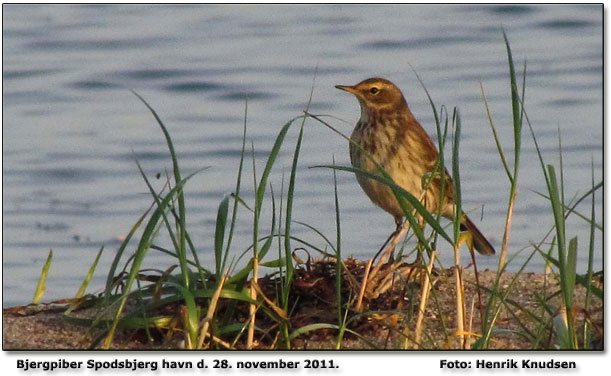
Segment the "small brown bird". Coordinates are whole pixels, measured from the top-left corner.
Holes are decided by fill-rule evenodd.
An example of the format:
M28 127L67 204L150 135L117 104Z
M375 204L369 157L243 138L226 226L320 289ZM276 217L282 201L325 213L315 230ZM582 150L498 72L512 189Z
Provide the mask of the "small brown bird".
M438 150L426 132L414 117L400 89L391 82L382 78L369 78L353 86L336 85L336 88L352 93L357 97L361 108L361 116L355 127L351 136L350 155L352 166L377 174L377 166L370 158L382 166L397 184L417 198L421 199L423 205L430 213L436 213L442 203L441 215L452 220L454 213L454 198L452 181L446 169L443 201L440 200L441 188L441 179L432 179L426 190L422 183L422 176L433 171L438 157ZM398 230L403 222L403 212L391 189L387 186L373 179L357 174L357 179L362 188L371 200L394 217ZM460 230L469 231L472 235L475 249L480 253L486 255L492 255L496 252L493 247L470 219L463 213ZM371 155L363 154L362 149L366 150Z

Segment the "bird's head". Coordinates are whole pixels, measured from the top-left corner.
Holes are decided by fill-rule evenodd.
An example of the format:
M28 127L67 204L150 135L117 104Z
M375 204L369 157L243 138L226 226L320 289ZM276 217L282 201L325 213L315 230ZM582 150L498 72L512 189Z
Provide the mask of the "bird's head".
M386 110L394 111L403 109L407 104L399 88L391 82L382 78L369 78L353 86L337 85L335 87L353 94L357 97L363 111L371 112L371 110L375 111Z

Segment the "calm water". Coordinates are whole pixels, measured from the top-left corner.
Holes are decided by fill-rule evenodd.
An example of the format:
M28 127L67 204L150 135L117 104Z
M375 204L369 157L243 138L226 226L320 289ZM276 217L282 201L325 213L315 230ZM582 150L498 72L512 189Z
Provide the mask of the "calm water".
M248 97L248 142L253 141L259 175L280 126L303 110L318 65L311 112L333 115L347 121L329 120L348 135L359 115L357 100L333 87L337 84L352 84L371 76L385 76L401 87L413 111L429 133L434 133L432 111L410 65L420 74L437 105L458 106L462 114L461 165L464 207L475 210L471 217L500 250L509 187L488 125L478 83L483 83L506 153L513 150L507 66L501 26L508 32L516 62L528 61L526 108L547 162L557 164L558 130L562 134L565 193L569 199L590 189L592 162L597 183L602 177L602 6L337 6L315 5L285 6L44 6L4 5L3 12L3 305L29 303L49 248L55 250L45 300L73 296L100 246L107 247L91 287L98 290L120 241L151 201L134 161L137 157L151 178L171 168L163 137L149 112L128 89L136 89L154 106L171 132L184 174L208 165L209 169L193 178L187 189L188 223L202 261L210 266L217 205L226 193L233 191L239 159L245 98ZM332 171L308 167L321 164L348 164L347 142L316 122L307 121L298 175L294 219L314 225L335 239ZM394 226L391 216L372 205L349 173L338 173L344 254L364 259L372 256ZM534 192L545 192L545 185L530 133L525 129L518 196L510 242L511 253L542 239L553 223L549 203ZM283 172L289 173L296 130L288 138L271 181L279 197ZM236 255L252 241L250 215L243 209L234 241ZM587 251L589 228L584 220L574 219L568 228L569 237L578 236L581 256ZM252 168L246 167L243 194L252 203ZM165 270L172 261L152 253L147 265ZM319 237L295 224L295 234L323 246ZM601 269L602 237L599 231L596 242L597 269ZM449 266L452 254L447 244L440 245L443 263ZM497 257L480 259L481 267L496 267ZM539 257L528 267L532 271L542 270ZM598 191L597 209L601 223L602 201ZM589 199L578 210L589 214ZM268 229L269 211L262 226Z

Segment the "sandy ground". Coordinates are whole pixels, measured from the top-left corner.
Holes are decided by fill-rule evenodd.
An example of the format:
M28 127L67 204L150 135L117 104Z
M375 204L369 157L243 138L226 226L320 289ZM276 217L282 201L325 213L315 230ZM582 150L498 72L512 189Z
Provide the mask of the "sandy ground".
M552 349L556 338L550 326L538 326L535 318L542 318L547 323L551 322L551 315L557 315L562 302L559 294L548 301L554 312L545 312L537 297L548 297L559 290L558 283L554 277L533 273L525 273L518 276L509 295L510 299L522 308L508 304L501 309L493 333L489 349L533 349L533 341L522 336L526 331L539 336L538 348ZM62 317L66 305L60 302L53 304L10 308L3 311L3 350L54 349L89 349L99 333L68 322ZM390 313L371 315L355 320L352 329L363 335L364 339L353 335L346 335L342 342L342 349L362 349L366 348L395 349L413 348L413 333L420 293L420 283L407 283L400 289L382 295L376 299L365 300L364 311L385 311ZM420 348L441 350L455 348L458 344L458 336L454 335L456 327L455 281L452 270L436 270L434 286L424 317ZM299 301L303 309L294 313L293 328L313 322L329 322L337 317L335 309L330 309L324 300L324 291L328 286L320 285L318 277L312 285L305 279L313 277L301 275L296 279L296 289L302 288L316 298L309 301L305 296ZM587 314L584 310L585 289L578 286L575 290L575 311L577 318L577 327L583 327L583 320L587 318L595 330L595 346L602 348L603 318L602 301L594 296ZM470 340L475 341L481 330L477 291L473 271L465 269L465 299L467 323L467 331L477 333ZM112 345L113 349L152 349L181 347L180 334L174 340L161 343L148 343L142 334L133 331L118 333ZM312 349L334 348L337 332L333 330L321 330L295 339L293 346L297 349ZM479 271L479 284L490 289L495 283L496 271ZM500 282L501 291L506 291L516 274L505 273ZM72 313L77 316L88 317L92 315L91 308ZM482 299L484 306L490 297L483 288ZM595 285L602 290L602 278L597 278ZM266 344L261 342L260 348L265 348ZM391 313L400 311L401 315ZM328 282L334 284L334 278Z

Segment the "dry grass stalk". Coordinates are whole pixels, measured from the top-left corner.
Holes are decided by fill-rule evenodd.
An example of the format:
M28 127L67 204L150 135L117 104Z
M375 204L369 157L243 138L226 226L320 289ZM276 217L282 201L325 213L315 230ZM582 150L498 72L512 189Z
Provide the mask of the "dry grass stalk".
M228 277L229 270L227 269L224 274L220 282L211 299L205 319L202 319L200 335L198 340L197 349L203 349L203 343L207 334L210 324L216 310L218 303L220 295L227 277Z
M367 285L369 274L373 261L373 259L370 259L367 263L367 264L361 285L361 286L357 301L356 308L355 308L357 312L361 310L361 307L363 298Z
M416 326L415 331L415 340L414 349L418 349L422 330L422 324L431 286L430 277L435 259L436 255L435 251L432 251L429 262L427 266L426 272L424 276L424 283L423 283L421 296L418 314Z
M255 321L256 311L256 305L251 303L249 309L249 317L250 321L248 329L247 338L247 349L252 349L254 340ZM258 258L254 256L253 261L253 272L251 280L250 293L250 297L253 301L257 299L257 294L255 285L258 283Z
M181 314L185 329L186 329L187 326L189 321L189 314L186 306L182 305L181 304L180 311L181 309ZM189 330L184 330L185 340L185 348L187 349L191 349L193 348L193 344L192 344L190 335Z
M462 275L462 269L460 263L460 245L461 244L457 243L454 248L455 262L454 271L456 287L456 316L457 334L459 339L460 347L463 348L464 346L465 318L464 289Z
M503 237L502 246L499 258L498 270L502 270L504 268L506 261L506 256L508 244L508 240L511 227L515 201L517 195L517 191L514 191L514 194L513 194L509 204L504 233Z

